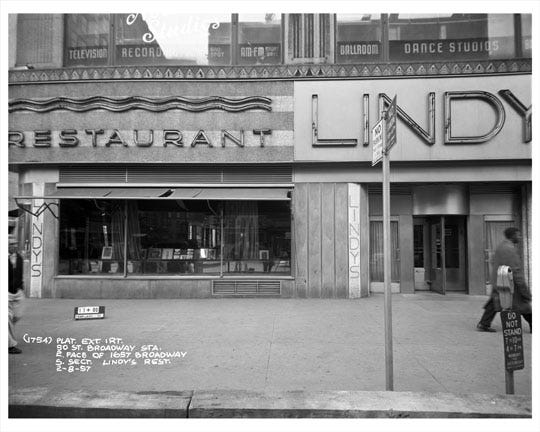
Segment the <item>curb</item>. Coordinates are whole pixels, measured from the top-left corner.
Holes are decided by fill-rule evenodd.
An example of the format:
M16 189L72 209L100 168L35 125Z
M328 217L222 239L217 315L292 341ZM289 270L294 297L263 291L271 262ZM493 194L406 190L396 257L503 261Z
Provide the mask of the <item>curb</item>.
M68 391L58 392L41 387L21 389L9 393L9 418L16 418L306 418L532 418L532 404L530 396L410 392L337 391L315 392L302 391L260 392L234 390L230 391L174 391L162 392Z

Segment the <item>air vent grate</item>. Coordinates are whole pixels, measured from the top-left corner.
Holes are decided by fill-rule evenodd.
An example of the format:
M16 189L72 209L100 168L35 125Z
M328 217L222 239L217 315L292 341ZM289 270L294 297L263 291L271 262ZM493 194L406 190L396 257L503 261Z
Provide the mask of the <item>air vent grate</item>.
M261 184L292 183L292 167L288 165L249 165L203 165L193 166L183 165L165 166L161 165L129 166L74 166L60 168L60 183L88 184L101 183L120 183L128 185L133 184L238 184Z
M221 281L213 281L212 290L212 295L223 296L264 296L281 295L281 281L257 280L223 280Z

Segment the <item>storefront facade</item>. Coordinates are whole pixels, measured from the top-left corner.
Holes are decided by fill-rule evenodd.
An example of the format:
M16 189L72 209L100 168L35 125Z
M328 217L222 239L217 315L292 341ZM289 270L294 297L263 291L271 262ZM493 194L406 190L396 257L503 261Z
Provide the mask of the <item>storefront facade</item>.
M399 103L397 144L391 154L392 290L403 293L425 291L485 294L489 289L489 257L506 226L519 226L524 234L523 257L527 276L530 268L531 208L531 85L530 60L472 59L457 72L446 60L421 64L420 47L400 43L347 44L348 26L322 16L314 28L337 39L318 45L319 53L304 53L305 45L287 44L289 31L294 34L297 16L282 16L283 40L268 23L269 44L261 44L265 65L251 66L249 46L233 36L227 46L219 30L210 34L208 66L109 65L132 55L141 61L142 47L102 45L88 65L90 53L72 46L75 39L68 37L59 53L62 67L10 71L9 168L18 174L17 204L26 211L18 236L28 262L27 295L34 297L73 298L202 298L232 296L269 296L309 298L360 298L382 290L382 231L381 166L372 166L371 130L394 95ZM297 64L293 57L322 57L323 50L335 63L323 65ZM66 32L76 20L71 16L53 20ZM406 52L419 58L412 64L397 63ZM378 61L386 57L397 59L387 71ZM452 41L433 48L451 51ZM503 48L503 39L487 39ZM356 63L372 55L369 65Z

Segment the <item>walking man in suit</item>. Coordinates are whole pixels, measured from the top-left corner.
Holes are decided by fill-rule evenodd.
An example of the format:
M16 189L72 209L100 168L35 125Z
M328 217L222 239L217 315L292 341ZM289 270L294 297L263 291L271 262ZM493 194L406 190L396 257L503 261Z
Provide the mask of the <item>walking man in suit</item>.
M511 227L504 231L505 238L497 247L493 259L493 269L491 277L493 288L490 298L484 307L485 310L477 326L477 330L485 332L496 332L490 325L496 314L502 310L498 291L496 285L498 267L504 265L510 267L512 272L514 285L514 291L512 301L512 309L519 312L529 324L532 334L532 296L528 286L524 278L523 270L520 257L516 248L521 239L520 231L517 228Z

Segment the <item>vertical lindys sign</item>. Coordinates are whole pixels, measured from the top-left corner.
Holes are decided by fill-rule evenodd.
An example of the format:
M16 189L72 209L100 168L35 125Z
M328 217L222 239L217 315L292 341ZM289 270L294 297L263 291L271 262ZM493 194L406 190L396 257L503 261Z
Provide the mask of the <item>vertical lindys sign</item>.
M30 260L30 297L41 297L42 287L43 263L43 239L44 233L43 229L44 225L44 215L41 208L44 202L44 199L34 199L32 202L32 211L36 216L32 216L31 225L31 246L30 251L31 255ZM34 196L44 196L44 183L34 183Z
M348 183L348 254L349 298L359 298L361 291L360 264L360 191L360 184Z

